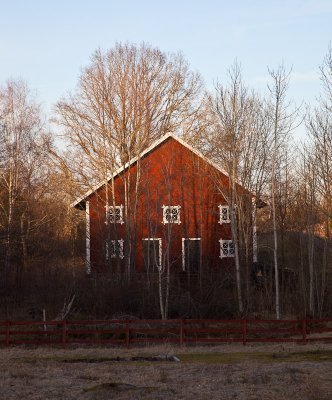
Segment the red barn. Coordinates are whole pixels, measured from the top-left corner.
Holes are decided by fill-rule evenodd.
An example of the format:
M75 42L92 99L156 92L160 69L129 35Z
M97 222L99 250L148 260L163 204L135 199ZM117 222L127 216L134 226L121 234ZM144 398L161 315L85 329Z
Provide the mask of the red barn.
M171 134L167 134L109 177L107 187L105 181L88 192L81 198L76 200L72 205L77 208L86 210L86 257L87 273L109 271L113 272L136 271L156 272L168 267L171 271L197 273L204 267L219 268L233 263L234 251L232 239L228 206L218 187L228 187L229 183L226 173L181 139Z

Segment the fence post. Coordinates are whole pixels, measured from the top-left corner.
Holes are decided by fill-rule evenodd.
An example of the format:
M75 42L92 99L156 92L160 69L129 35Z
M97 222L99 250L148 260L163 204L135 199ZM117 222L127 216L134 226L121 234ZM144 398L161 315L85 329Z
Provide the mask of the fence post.
M66 320L63 320L62 323L62 344L63 348L66 348L66 338L67 340L66 335L67 337L66 332Z
M302 339L305 345L306 343L307 345L307 332L306 319L303 319L302 322Z
M128 319L126 322L125 339L126 343L126 347L129 348L130 340L130 325L129 327L130 322Z
M5 346L7 346L8 347L10 343L10 327L11 323L10 321L6 321L6 325L5 340Z
M242 322L242 326L243 338L243 343L244 347L246 345L247 337L247 321L245 318Z
M181 347L183 345L184 331L184 321L182 318L180 321L180 336L179 338Z

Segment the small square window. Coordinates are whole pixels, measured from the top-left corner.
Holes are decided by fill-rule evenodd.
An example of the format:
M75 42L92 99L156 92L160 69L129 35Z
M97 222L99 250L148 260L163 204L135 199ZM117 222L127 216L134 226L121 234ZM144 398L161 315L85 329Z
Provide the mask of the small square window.
M173 223L179 224L181 223L180 218L180 210L181 206L177 205L179 206L162 206L163 210L163 222L164 224Z
M124 223L123 218L123 206L121 205L119 206L110 206L108 207L109 223L117 223L122 224Z
M220 258L233 257L234 257L234 244L232 240L223 240L221 239L219 240L220 244Z
M227 205L219 205L219 224L228 223L230 223L230 217L229 206Z
M122 239L118 239L120 240L110 240L110 242L106 242L105 245L105 256L106 260L109 260L109 258L119 258L123 259L124 257L123 250L123 246L124 240Z

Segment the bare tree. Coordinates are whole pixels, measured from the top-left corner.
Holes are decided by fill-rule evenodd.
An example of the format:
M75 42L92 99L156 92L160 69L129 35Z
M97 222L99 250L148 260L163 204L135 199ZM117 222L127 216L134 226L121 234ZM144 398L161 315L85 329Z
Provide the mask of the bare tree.
M320 98L319 102L319 106L309 112L307 118L307 130L309 134L309 140L310 158L307 163L306 174L304 181L314 191L311 209L312 215L311 231L308 232L310 241L309 264L310 279L309 286L309 309L312 316L317 312L321 314L323 307L325 297L326 285L326 273L328 260L327 253L327 249L331 234L330 222L332 217L332 140L332 53L330 47L321 67L320 66L321 78L325 95ZM315 233L315 226L319 221L320 214L324 228L324 250L323 267L321 273L321 279L314 280L314 259L313 255L314 247L313 240ZM313 292L317 292L316 297Z
M283 65L274 70L269 70L272 83L268 87L270 94L270 118L273 137L273 144L271 158L271 203L274 243L274 265L275 287L275 309L277 319L280 319L280 300L279 277L278 254L278 242L277 209L276 201L277 193L277 174L282 172L281 156L283 153L291 132L296 126L295 118L298 110L290 111L290 104L286 100L287 91L290 77L290 72L287 73Z
M128 280L134 268L137 208L141 176L139 154L154 140L169 132L181 133L191 126L197 125L200 103L201 81L199 75L190 71L188 64L181 54L165 54L158 49L145 45L117 44L114 48L104 52L98 49L92 56L90 65L83 70L75 93L60 101L56 107L59 123L64 129L64 138L68 146L66 167L81 183L83 188L91 188L96 181L104 181L106 189L110 180L110 189L105 191L106 213L110 206L116 206L113 177L116 170L121 167L125 169L127 162L137 156L136 171L127 170L122 176L124 188L124 218L126 226L126 236L125 243Z
M190 71L187 63L181 54L165 54L158 49L142 44L138 46L127 44L117 44L114 48L104 52L97 50L91 58L91 64L83 70L75 93L58 102L56 108L60 125L64 127L64 137L70 148L78 158L72 169L76 173L82 178L88 178L87 188L91 185L91 179L103 179L106 167L108 174L138 154L154 140L168 132L179 132L188 122L193 120L200 107L197 101L201 87L200 77Z
M323 63L320 68L322 85L325 93L325 97L320 100L322 104L326 110L331 112L332 110L332 50L331 43L328 49L328 51L323 61Z
M317 207L318 203L317 190L317 180L316 169L314 165L314 159L312 150L313 149L307 146L303 146L301 157L301 164L299 169L300 173L298 179L299 183L299 187L297 196L301 198L299 201L302 205L302 226L299 225L302 230L306 232L307 238L308 270L309 268L309 312L312 317L315 313L314 290L314 255L315 233L315 227L317 223ZM306 296L306 282L304 281L302 287L304 299ZM305 308L308 306L305 303ZM304 276L303 271L302 272L302 276Z
M29 210L29 204L34 186L40 172L41 151L40 150L41 124L39 107L32 97L26 84L22 81L8 81L6 85L0 89L0 193L1 197L0 208L0 227L5 234L5 276L12 267L13 246L15 241L20 243L23 255L20 259L25 263L27 250L26 239L31 226L31 222L28 216Z
M251 210L252 196L254 197L254 206L256 206L256 199L262 192L266 179L265 171L267 166L267 158L270 141L270 132L266 123L265 111L262 103L254 93L249 92L242 81L240 68L236 63L229 72L230 80L229 86L218 85L216 89L216 96L209 98L212 112L213 130L208 140L208 154L222 166L228 176L228 187L222 182L217 182L218 189L226 200L229 206L232 232L234 246L237 290L239 313L243 312L243 306L241 277L240 252L239 243L241 238L245 241L246 255L246 283L247 289L249 284L249 249L252 237L252 214ZM240 184L248 190L240 189ZM238 236L241 230L242 235Z

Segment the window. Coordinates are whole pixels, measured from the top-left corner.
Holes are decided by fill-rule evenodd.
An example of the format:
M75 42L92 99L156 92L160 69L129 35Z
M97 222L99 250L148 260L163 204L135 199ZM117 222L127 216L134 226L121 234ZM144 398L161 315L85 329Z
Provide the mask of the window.
M144 269L146 271L156 271L161 269L162 259L162 239L158 238L147 238L143 240L143 247Z
M163 204L162 209L163 207L163 222L164 224L173 223L179 224L181 223L180 218L180 210L181 206L177 205L178 206L164 206Z
M192 273L197 273L200 271L201 263L201 238L182 238L182 265L183 271L189 271Z
M107 241L105 244L105 252L106 260L109 260L109 258L119 258L123 259L124 257L123 250L123 246L124 240L122 239L118 239L120 240L110 240L109 244Z
M229 206L227 205L220 205L218 206L220 211L219 214L220 214L219 221L220 224L226 223L230 223L230 219Z
M220 244L220 258L230 257L234 257L234 245L232 240L223 240L221 239L219 240Z
M109 222L112 223L118 223L122 224L124 223L123 218L123 206L121 205L119 206L109 206L108 208L109 218Z

